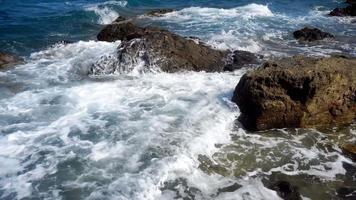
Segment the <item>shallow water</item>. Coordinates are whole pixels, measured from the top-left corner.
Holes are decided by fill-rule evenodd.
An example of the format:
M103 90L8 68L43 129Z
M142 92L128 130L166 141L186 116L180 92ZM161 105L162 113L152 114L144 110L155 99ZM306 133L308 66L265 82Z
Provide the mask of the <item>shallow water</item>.
M11 51L25 57L27 63L6 71L0 71L0 199L216 199L279 199L275 191L267 188L275 181L284 180L298 186L303 199L338 199L336 192L340 187L355 187L355 164L341 153L339 145L356 141L355 125L339 129L313 130L288 129L274 130L256 134L246 133L236 120L240 112L237 106L230 101L235 86L247 69L240 70L233 73L217 73L191 72L172 74L144 71L138 65L122 73L97 76L89 75L90 69L98 65L104 69L116 52L120 41L113 43L95 41L95 35L103 25L109 23L118 16L139 14L150 8L171 7L179 10L159 18L140 17L140 24L158 25L185 36L198 36L215 48L248 50L268 56L303 54L324 55L332 53L356 54L356 24L351 23L352 19L329 18L323 15L334 7L342 5L336 1L218 1L116 1L36 1L0 1L0 45L2 51ZM335 41L324 41L310 45L300 44L292 39L291 32L306 25L313 25L337 35Z

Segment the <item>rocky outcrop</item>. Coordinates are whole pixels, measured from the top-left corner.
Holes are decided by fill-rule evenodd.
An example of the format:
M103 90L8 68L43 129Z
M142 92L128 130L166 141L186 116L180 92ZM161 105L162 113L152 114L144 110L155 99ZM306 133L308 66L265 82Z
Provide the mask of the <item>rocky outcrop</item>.
M20 58L10 54L6 53L0 52L0 69L1 69L14 66L18 64L21 64L23 61L24 60Z
M326 38L333 38L335 37L331 34L326 32L324 32L316 28L310 28L306 27L302 29L294 32L293 34L294 38L300 41L305 41L310 42L320 40L322 40Z
M356 16L356 1L354 0L347 0L346 3L351 4L344 8L336 8L328 14L331 16L343 17L346 16Z
M174 72L186 70L193 71L219 72L225 70L225 66L229 66L228 70L236 69L246 64L253 64L257 62L257 56L254 60L252 53L235 51L236 52L225 51L214 49L198 40L180 36L159 28L151 27L140 27L127 20L119 22L115 22L105 27L97 36L98 40L112 42L120 39L122 42L119 47L118 60L117 66L126 66L140 64L146 67L157 67L166 72Z
M356 58L333 57L327 58L313 58L298 56L296 57L282 59L265 63L262 67L243 76L237 86L232 100L240 107L241 113L239 119L246 128L250 130L262 130L274 128L297 127L320 127L346 124L350 123L356 119Z

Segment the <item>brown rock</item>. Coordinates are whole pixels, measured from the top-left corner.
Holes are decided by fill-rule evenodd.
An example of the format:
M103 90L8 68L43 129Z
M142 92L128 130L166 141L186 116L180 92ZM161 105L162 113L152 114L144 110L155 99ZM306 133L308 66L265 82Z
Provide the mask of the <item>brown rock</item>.
M247 52L242 53L218 50L214 49L200 41L195 39L187 38L180 36L163 29L152 27L140 27L135 25L129 21L124 21L120 22L116 22L105 27L98 35L98 40L108 41L110 42L118 40L123 41L119 47L117 67L122 68L139 64L143 64L145 68L157 67L166 72L174 72L186 70L191 71L195 71L218 72L228 70L225 66L229 65L235 68L249 63L254 64L257 59L253 57L254 54ZM230 59L231 54L233 54L234 59ZM109 71L117 71L115 68Z
M348 124L356 119L356 58L335 57L325 58L313 58L298 56L296 57L282 59L265 63L263 67L248 73L243 76L237 86L232 100L240 107L241 113L240 120L245 127L250 130L261 130L274 128L297 127L319 127Z
M6 53L0 52L0 69L14 66L23 62L23 59L17 57L13 55Z
M356 162L356 144L353 144L349 143L351 144L347 144L343 146L342 145L342 150L344 154L351 158L352 160Z

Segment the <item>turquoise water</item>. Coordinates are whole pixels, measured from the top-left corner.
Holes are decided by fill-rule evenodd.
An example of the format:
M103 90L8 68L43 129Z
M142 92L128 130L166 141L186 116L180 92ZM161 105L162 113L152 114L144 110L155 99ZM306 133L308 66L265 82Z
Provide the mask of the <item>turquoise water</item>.
M242 1L177 1L120 1L0 0L0 51L7 51L23 56L26 62L6 71L0 71L0 199L117 199L121 200L192 199L279 199L275 191L269 189L269 185L276 180L288 181L299 188L303 199L338 199L337 190L343 187L355 188L355 164L341 153L339 145L356 141L355 124L341 129L319 130L275 130L256 134L246 133L235 120L240 114L238 107L230 101L234 88L247 69L243 69L230 73L218 73L190 72L171 74L144 71L138 66L131 66L126 72L97 76L90 75L90 68L99 65L104 68L115 57L120 40L114 43L96 41L96 35L104 25L110 23L118 16L136 16L155 8L173 8L178 10L159 18L140 17L139 23L146 25L156 25L186 36L197 36L214 48L246 50L272 57L300 54L321 56L336 53L356 55L356 24L353 18L330 18L325 15L335 7L345 5L340 1L292 1L288 0ZM318 42L310 45L299 43L292 38L291 32L307 25L317 27L335 35L337 39Z

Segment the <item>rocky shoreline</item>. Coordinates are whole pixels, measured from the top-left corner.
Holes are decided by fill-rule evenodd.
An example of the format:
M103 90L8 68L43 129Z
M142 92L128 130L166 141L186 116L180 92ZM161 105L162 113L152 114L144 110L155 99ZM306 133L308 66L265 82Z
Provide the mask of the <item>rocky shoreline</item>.
M229 73L242 68L247 68L246 72L236 85L229 85L225 87L235 87L231 101L239 107L241 114L238 119L238 126L243 128L249 133L263 134L266 130L290 128L325 128L342 127L355 123L356 117L356 58L343 55L332 55L325 57L316 57L297 55L292 57L272 58L246 51L234 50L220 50L208 45L198 38L182 36L159 27L137 25L136 18L119 17L112 23L104 27L97 36L98 41L114 42L119 40L112 69L106 73L114 73L123 68L140 65L142 68L151 69L168 73L175 73L188 71ZM298 187L290 182L272 174L269 180L263 180L268 188L275 191L282 199L302 199ZM302 44L313 44L313 42L334 40L337 36L314 27L306 27L289 34ZM356 144L352 141L348 141L343 144L332 149L336 149L355 163L356 157ZM0 53L0 69L5 69L23 63L22 59L10 54ZM354 16L355 0L348 0L349 6L345 8L338 8L331 12L330 16ZM355 197L356 188L340 187L337 194L345 199ZM175 11L172 9L164 9L147 12L146 17L160 17L164 14ZM213 167L217 171L224 171L207 158L198 158L199 162L208 165L203 171ZM105 73L93 65L89 71L90 75L100 75ZM234 184L222 189L226 192L236 191L240 185ZM355 166L351 166L348 170L355 177Z
M249 130L262 130L276 128L313 128L317 127L350 124L355 121L356 117L356 59L343 56L333 56L329 58L316 58L301 56L265 61L263 56L243 51L225 51L212 48L198 39L186 38L157 27L141 27L135 24L132 19L127 19L120 17L111 24L104 27L97 37L99 41L107 41L112 42L118 40L122 41L118 48L117 62L115 67L123 67L129 65L143 64L146 68L155 67L165 72L196 71L215 72L232 71L247 66L257 66L264 62L259 68L246 74L236 87L233 100L240 108L241 112L240 121ZM336 37L331 34L315 28L306 27L293 33L296 39L303 42L311 42ZM169 9L150 11L147 16L158 17L173 10Z
M356 58L344 56L316 57L298 56L283 58L264 60L263 56L243 51L225 51L214 49L196 38L186 38L157 27L141 27L135 24L132 20L121 17L113 23L105 27L98 35L98 40L111 42L118 40L123 41L118 48L118 66L143 64L148 68L154 66L165 72L173 73L183 71L194 71L217 72L232 71L248 66L261 66L248 72L244 75L236 86L232 100L239 106L241 113L239 120L248 131L258 131L279 128L312 128L342 126L354 123L356 119ZM332 34L313 28L306 27L293 33L296 40L309 43L320 40L336 38ZM278 195L284 199L301 199L298 188L283 180L277 180L269 185L271 189L277 191ZM355 156L355 144L350 143L340 147L345 155L354 160ZM169 9L151 12L147 16L158 17L165 13L174 11ZM346 194L351 194L354 189L348 189ZM343 195L344 189L340 188L339 195ZM355 2L350 1L352 9Z

